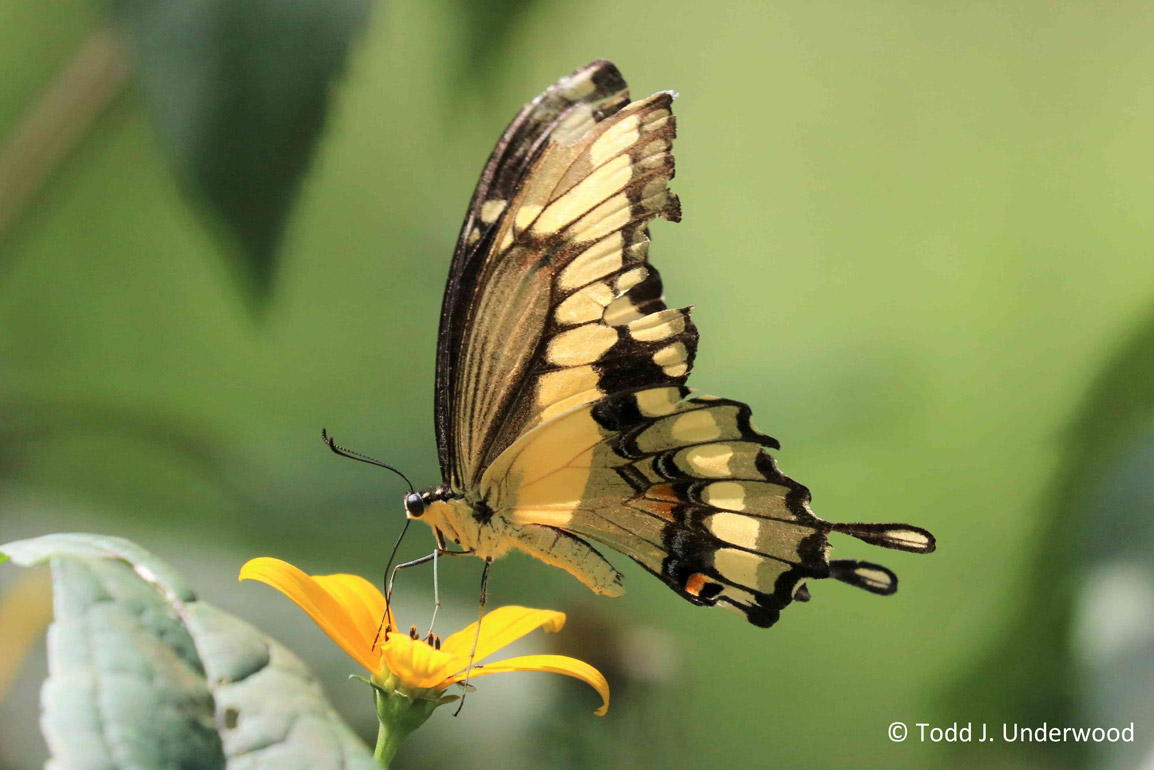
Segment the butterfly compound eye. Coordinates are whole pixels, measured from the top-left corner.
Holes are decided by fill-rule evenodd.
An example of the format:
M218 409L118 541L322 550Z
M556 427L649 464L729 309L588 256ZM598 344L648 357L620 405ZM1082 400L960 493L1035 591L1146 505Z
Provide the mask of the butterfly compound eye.
M410 518L418 518L425 512L426 504L424 499L419 493L409 493L404 499L404 504L407 516Z

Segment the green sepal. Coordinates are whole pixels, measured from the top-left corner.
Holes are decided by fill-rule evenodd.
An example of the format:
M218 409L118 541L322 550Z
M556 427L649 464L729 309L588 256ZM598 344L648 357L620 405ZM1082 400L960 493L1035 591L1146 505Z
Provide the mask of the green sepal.
M444 701L415 698L395 690L391 692L369 681L374 688L374 699L379 722L378 739L373 756L382 767L387 767L406 737L426 722L433 712Z

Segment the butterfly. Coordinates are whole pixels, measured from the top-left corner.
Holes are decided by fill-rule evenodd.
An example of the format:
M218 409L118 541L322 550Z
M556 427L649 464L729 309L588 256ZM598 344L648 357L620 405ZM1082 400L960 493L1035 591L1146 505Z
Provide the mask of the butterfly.
M680 221L680 202L667 186L675 171L671 148L676 129L670 91L631 102L625 81L614 64L600 59L561 79L521 110L503 134L484 167L457 242L444 297L436 354L435 421L442 485L405 496L406 515L430 525L441 550L451 543L489 563L515 549L570 573L598 594L620 596L623 576L594 548L594 542L626 555L693 604L729 607L757 626L771 626L791 600L809 600L807 581L829 577L883 595L896 591L897 577L885 567L863 561L829 560L831 531L850 535L873 545L918 553L933 552L936 541L927 530L904 524L830 523L811 512L809 489L780 472L771 453L779 443L754 429L748 404L696 393L686 386L699 338L688 307L666 307L659 275L648 259L650 220Z

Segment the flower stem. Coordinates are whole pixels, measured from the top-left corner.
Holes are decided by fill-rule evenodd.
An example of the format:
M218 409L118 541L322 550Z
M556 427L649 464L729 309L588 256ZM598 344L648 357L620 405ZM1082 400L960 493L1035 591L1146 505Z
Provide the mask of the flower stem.
M388 768L400 745L403 736L398 735L396 731L391 731L385 723L381 721L379 725L377 741L373 757L382 768Z

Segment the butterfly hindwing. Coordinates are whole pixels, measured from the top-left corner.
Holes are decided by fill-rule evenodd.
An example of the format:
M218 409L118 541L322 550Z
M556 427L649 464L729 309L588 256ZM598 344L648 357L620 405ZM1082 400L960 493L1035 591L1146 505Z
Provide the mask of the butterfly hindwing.
M778 442L753 428L749 406L738 401L691 394L685 387L665 387L615 394L570 412L530 432L492 465L481 486L498 513L519 524L553 527L608 546L633 558L689 601L706 605L721 604L738 610L756 625L769 625L801 590L806 580L833 577L882 594L896 589L896 578L887 569L863 562L828 562L828 532L841 531L879 545L921 552L932 550L932 537L918 528L903 525L837 524L818 519L809 508L810 491L779 471L770 452Z
M807 490L778 471L767 451L777 443L752 428L748 406L731 400L688 396L684 387L665 387L612 395L540 427L512 448L486 479L509 518L518 523L551 526L606 545L631 557L694 604L724 604L741 610L753 622L768 626L807 578L827 577L826 524L809 513Z

